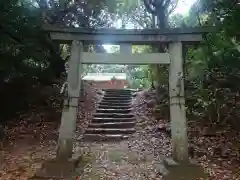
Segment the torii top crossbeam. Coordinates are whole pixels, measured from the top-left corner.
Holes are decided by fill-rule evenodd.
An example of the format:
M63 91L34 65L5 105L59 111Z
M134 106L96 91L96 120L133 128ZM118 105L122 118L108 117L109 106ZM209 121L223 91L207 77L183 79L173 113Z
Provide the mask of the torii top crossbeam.
M120 43L143 44L153 44L159 42L167 43L170 42L180 42L178 41L189 43L202 41L202 34L212 32L212 27L188 28L184 28L162 29L142 29L144 30L136 29L101 29L79 28L68 28L58 27L47 25L44 26L44 31L48 32L53 40L59 41L63 43L70 43L75 40L85 41L95 43L114 43L118 44Z

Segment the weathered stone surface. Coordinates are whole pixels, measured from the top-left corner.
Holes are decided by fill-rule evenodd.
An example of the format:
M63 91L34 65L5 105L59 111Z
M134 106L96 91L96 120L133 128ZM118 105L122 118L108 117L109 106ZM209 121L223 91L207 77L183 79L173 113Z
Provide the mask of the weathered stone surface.
M72 154L73 146L72 139L60 139L58 140L57 153L57 158L59 159L66 160L70 158L71 158Z
M169 172L162 163L158 163L154 164L154 167L157 172L164 176L166 176Z
M122 106L118 106L114 105L116 106L110 105L100 105L99 108L102 109L129 109L132 107L130 105Z
M165 42L165 43L181 41L190 43L191 42L198 42L203 40L202 33L213 32L212 28L207 27L203 28L204 27L198 28L187 28L181 29L177 28L171 29L165 29L161 31L158 29L147 29L141 30L137 29L125 30L127 29L122 30L118 29L101 29L95 30L97 29L81 28L61 28L48 25L44 25L44 30L49 32L53 40L57 40L61 42L68 43L73 40L77 39L88 42L97 42L101 44L106 43L124 43L145 44L149 44L159 42Z
M36 175L31 179L67 179L71 178L74 174L75 173L75 169L81 159L81 157L79 156L69 160L65 160L53 159L45 161L42 166L41 170L36 173Z
M201 166L197 165L196 161L192 160L188 161L190 162L185 162L179 163L173 160L173 158L169 157L168 157L163 160L164 164L168 172L168 173L163 174L164 178L164 180L191 180L201 178L205 179L207 178L207 174L205 173L203 168Z
M187 135L186 114L185 102L184 91L184 82L183 59L183 52L182 48L183 46L181 42L177 42L169 45L169 49L171 61L170 65L169 76L169 92L170 114L171 127L172 151L173 158L180 162L181 161L188 161L188 139Z
M207 175L202 167L195 164L187 163L189 164L180 164L176 166L173 166L167 170L169 170L169 173L163 178L166 180L186 180L201 179L206 180L208 176Z
M109 102L104 101L106 102L102 101L104 102L100 102L100 105L116 106L127 106L131 105L131 104L130 100L129 102L119 102L115 101Z
M84 136L84 140L91 141L118 141L123 140L129 138L129 135L113 134L85 134Z
M135 120L135 118L134 117L130 118L122 117L95 117L92 119L92 123L101 123L116 122L134 122Z
M112 122L104 123L106 122L103 122L99 123L92 123L88 126L91 128L133 128L135 124L135 122Z
M170 157L166 157L163 162L165 163L163 164L167 167L171 167L180 165L175 161L173 160L174 159Z
M131 90L111 89L107 89L109 90L105 90L105 93L99 107L93 115L92 123L88 127L85 132L84 140L95 140L93 141L100 140L120 140L128 138L130 134L135 132L134 124L135 126L135 115L131 114L132 110L131 106L132 96Z
M113 129L115 128L89 128L84 132L87 134L130 134L135 132L135 129L133 128L127 128L123 129L121 128L115 129L117 128Z
M117 101L121 100L119 101L124 100L128 100L132 97L130 96L108 96L110 95L106 96L106 94L103 99L104 100L117 100Z
M113 113L109 112L111 113L96 113L92 115L95 117L100 117L105 118L103 117L118 118L130 118L134 117L134 114L126 113Z
M97 109L97 113L129 113L133 110L129 108L130 109L108 109L110 108L106 109L100 108L102 109L98 108L100 109Z

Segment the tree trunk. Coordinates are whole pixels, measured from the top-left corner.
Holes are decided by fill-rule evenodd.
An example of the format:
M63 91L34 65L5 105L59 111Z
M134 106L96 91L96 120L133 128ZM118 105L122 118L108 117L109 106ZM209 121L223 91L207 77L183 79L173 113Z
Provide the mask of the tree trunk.
M154 77L152 67L150 65L149 72L150 70L150 74L151 78L150 76L151 80L151 89L155 89L154 81Z
M165 14L164 7L162 10L161 8L158 12L157 16L158 22L157 22L159 30L160 29L164 29L168 27L167 20L167 16Z
M157 25L159 29L163 29L167 28L167 18L164 12L165 12L163 7L158 10L157 17L157 21L158 19ZM157 100L159 104L161 100L158 97L162 96L161 95L161 91L162 85L161 79L158 78L157 80L156 93L157 91ZM166 52L166 45L164 44L159 44L159 46L157 48L158 52L162 53ZM157 65L157 73L161 71L160 68L161 65Z
M152 27L153 29L156 28L156 17L153 13L152 15Z

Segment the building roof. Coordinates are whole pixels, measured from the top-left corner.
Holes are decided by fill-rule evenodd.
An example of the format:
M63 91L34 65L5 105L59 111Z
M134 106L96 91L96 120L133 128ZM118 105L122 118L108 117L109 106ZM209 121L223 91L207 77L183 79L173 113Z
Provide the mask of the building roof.
M118 80L126 80L127 77L126 73L88 73L87 75L83 77L83 80L98 81L108 81L114 78Z

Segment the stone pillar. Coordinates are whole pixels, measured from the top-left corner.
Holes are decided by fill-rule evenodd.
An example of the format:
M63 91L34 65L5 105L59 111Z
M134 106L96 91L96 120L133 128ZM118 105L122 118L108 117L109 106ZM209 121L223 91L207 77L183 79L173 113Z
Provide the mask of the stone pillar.
M183 62L182 47L182 43L180 42L177 42L170 44L169 48L170 58L169 81L169 86L170 106L170 110L171 130L172 138L173 156L174 160L178 161L179 162L187 162L188 160L188 140L187 136L186 113L185 105L184 88L184 81Z
M73 40L71 50L71 54L68 64L69 62L67 81L67 98L64 103L64 107L63 109L61 121L61 125L59 131L59 136L57 150L57 159L61 159L66 160L72 157L73 143L73 139L76 129L77 112L80 89L81 79L79 75L81 61L80 61L82 49L82 42Z

